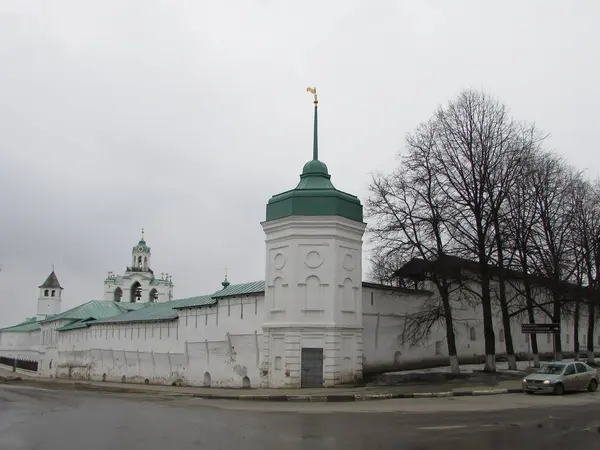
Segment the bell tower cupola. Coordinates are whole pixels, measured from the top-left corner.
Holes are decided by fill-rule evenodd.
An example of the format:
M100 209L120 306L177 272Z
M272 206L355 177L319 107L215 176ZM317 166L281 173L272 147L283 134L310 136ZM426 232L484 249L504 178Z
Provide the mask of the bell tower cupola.
M133 247L132 252L132 263L131 267L132 271L141 272L151 272L150 266L151 250L148 246L144 238L144 229L142 228L141 234L141 238L137 244Z

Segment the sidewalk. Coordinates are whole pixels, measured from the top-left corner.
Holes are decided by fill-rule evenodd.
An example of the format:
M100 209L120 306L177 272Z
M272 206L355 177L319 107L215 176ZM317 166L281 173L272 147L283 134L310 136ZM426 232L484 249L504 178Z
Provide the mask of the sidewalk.
M488 379L484 384L479 380L458 380L442 383L409 383L396 386L350 387L293 389L236 389L132 384L76 380L38 378L8 371L0 367L0 377L21 377L23 384L52 389L76 389L101 392L124 393L132 393L162 396L192 397L206 399L268 401L294 401L331 402L377 400L399 398L422 398L464 396L495 395L522 392L520 379L505 380L490 384Z

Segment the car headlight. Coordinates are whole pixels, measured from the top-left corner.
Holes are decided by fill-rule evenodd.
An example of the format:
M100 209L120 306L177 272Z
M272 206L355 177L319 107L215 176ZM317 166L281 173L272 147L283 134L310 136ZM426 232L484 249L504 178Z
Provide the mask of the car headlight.
M550 380L546 380L542 383L546 385L551 384L551 381Z
M523 383L527 383L528 382L527 378L525 378L521 381L523 381Z

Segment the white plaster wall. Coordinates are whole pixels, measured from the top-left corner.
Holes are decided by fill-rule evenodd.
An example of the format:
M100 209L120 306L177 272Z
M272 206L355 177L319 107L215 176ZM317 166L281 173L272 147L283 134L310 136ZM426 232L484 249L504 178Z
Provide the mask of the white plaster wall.
M445 326L439 325L433 327L428 339L414 347L402 344L401 337L404 321L403 316L417 310L427 297L423 294L405 293L365 288L363 292L364 358L364 369L367 371L400 364L434 361L448 356ZM460 357L483 356L485 352L484 332L481 308L455 305L453 316L455 328L457 352ZM526 354L529 352L529 337L521 333L521 323L529 322L524 314L511 320L511 328L514 352ZM501 314L498 306L494 305L494 326L496 345L496 354L502 354L506 351ZM563 351L573 352L573 319L564 319L561 324ZM580 312L579 332L580 352L585 352L586 347L587 317L585 307ZM552 337L547 335L537 335L538 346L540 353L551 353L553 349ZM551 323L550 318L539 311L536 315L536 323ZM600 349L600 326L596 326L595 347Z
M181 333L187 344L187 353L189 357L189 363L184 377L191 383L201 385L210 378L211 386L227 386L242 387L246 376L251 386L257 387L260 383L260 373L259 368L262 339L262 328L264 313L264 294L232 297L220 299L217 305L179 310L179 325Z
M60 332L58 342L58 357L55 376L63 378L105 379L109 381L122 381L143 382L147 379L152 383L166 384L178 379L186 364L184 352L184 343L179 340L177 320L128 324L106 324Z
M286 372L300 369L289 363L264 367L264 356L269 350L262 328L265 311L265 296L260 294L221 299L216 305L180 310L178 320L149 323L97 325L72 331L55 332L68 321L43 322L41 331L32 333L0 333L0 350L7 354L19 353L40 360L39 373L45 376L53 376L102 380L104 375L112 381L145 382L166 384L179 381L185 384L202 385L210 378L210 386L243 387L245 376L253 387L260 386L269 373L276 382L284 383L289 376ZM364 358L365 370L410 362L418 363L436 358L443 363L448 354L444 327L434 327L428 340L417 347L402 346L399 339L403 324L403 316L418 309L429 294L364 287L362 296L363 326L362 341L357 337L310 327L294 331L282 329L272 334L272 344L279 353L288 346L322 348L338 357L338 364L352 371L353 358ZM454 312L459 356L484 355L483 327L480 308L457 307ZM521 318L514 318L512 328L515 351L524 353L528 350L527 336L520 334ZM563 351L573 351L573 320L564 320L562 327ZM497 310L494 324L497 354L505 352L500 315ZM579 334L581 349L585 350L585 335L587 331L586 310L581 308ZM538 341L541 352L551 352L553 347L545 335L539 335ZM349 339L359 343L360 348L346 348ZM541 315L536 320L541 323L551 321ZM600 328L596 332L595 343L600 342Z
M20 359L32 361L37 361L38 357L37 349L40 342L40 331L22 332L1 331L0 334L0 356Z
M255 387L259 382L259 362L264 296L258 295L222 298L217 305L180 310L178 320L147 323L95 325L85 328L59 332L55 376L64 377L119 381L125 376L126 381L135 382L166 383L179 382L203 386L206 373L210 374L211 386L244 386L244 376Z

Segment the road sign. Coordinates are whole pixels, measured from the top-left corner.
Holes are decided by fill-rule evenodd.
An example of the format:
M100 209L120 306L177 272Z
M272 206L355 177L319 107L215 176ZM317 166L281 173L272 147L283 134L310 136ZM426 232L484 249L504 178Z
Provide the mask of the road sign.
M525 323L521 325L521 329L522 333L527 334L560 334L560 324L556 323L545 323L535 324Z

